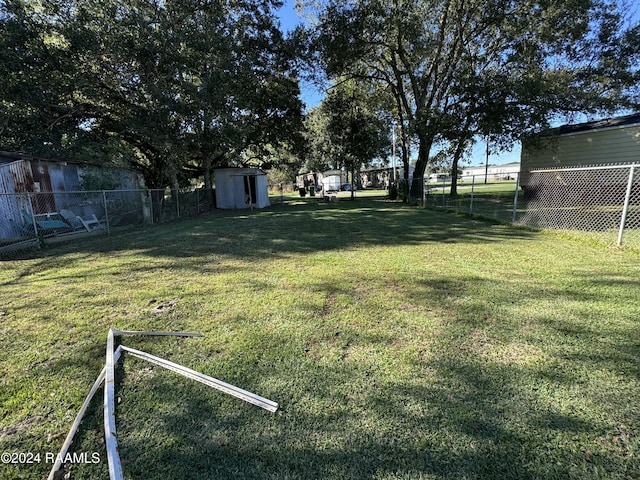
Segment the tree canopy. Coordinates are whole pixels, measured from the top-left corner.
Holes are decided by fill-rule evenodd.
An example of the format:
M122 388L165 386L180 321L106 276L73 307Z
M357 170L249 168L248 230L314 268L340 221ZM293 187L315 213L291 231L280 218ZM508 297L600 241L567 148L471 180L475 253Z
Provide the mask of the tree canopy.
M141 170L149 186L179 185L180 179L204 174L209 182L211 168L249 162L260 164L263 152L278 149L293 149L299 147L302 116L293 45L280 33L274 13L278 0L164 0L8 0L0 8L0 74L5 80L0 88L0 132L3 147L100 161L106 158Z
M418 195L432 146L437 141L457 142L462 151L476 134L489 134L506 144L526 132L544 129L555 116L576 113L608 112L637 105L639 27L623 28L623 8L607 0L517 1L495 0L355 0L348 2L329 0L319 10L319 27L310 33L317 57L329 78L345 77L377 82L387 88L395 100L394 111L404 141L415 137L419 143L412 193Z
M350 79L336 82L330 89L321 104L310 112L306 120L307 142L307 169L314 171L322 171L330 169L341 169L351 173L352 177L364 166L368 166L372 161L385 155L388 151L389 141L386 130L388 123L384 119L385 112L381 110L374 91L364 82L356 82Z
M291 162L292 153L303 149L302 109L298 81L300 59L327 77L332 86L321 109L308 114L307 128L321 128L332 137L332 149L307 134L309 157L331 156L342 162L369 157L393 123L397 124L405 176L409 171L409 145L418 145L412 192L417 197L434 145L449 145L454 167L477 135L490 137L494 145L507 147L526 133L544 129L556 118L579 114L599 114L638 108L640 49L640 27L625 20L625 7L614 0L320 0L311 2L317 18L306 31L306 53L302 55L300 37L283 38L274 11L282 4L277 0L5 0L0 8L0 147L42 154L128 165L142 171L149 186L179 185L182 180L203 175L208 183L212 167L246 164L268 167ZM370 145L356 139L366 130ZM359 101L359 91L365 91L366 102Z

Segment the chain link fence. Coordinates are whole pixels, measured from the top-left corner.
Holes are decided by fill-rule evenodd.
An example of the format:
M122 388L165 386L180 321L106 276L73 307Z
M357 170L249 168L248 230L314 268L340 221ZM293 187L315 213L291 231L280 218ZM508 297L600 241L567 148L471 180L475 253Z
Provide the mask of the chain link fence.
M0 193L0 257L9 258L24 250L35 248L62 241L74 241L89 235L109 235L114 229L157 224L195 215L212 210L215 206L213 191L205 189L187 190L120 190L38 193Z
M620 165L599 167L535 170L531 172L524 188L524 203L525 209L518 218L519 223L535 227L571 230L587 232L609 244L640 246L640 165Z
M521 175L517 172L503 174L500 178L487 179L484 175L459 178L456 196L450 196L451 180L445 177L424 182L424 206L431 208L442 208L481 217L538 228L562 229L582 232L608 244L640 247L640 164L600 167L535 170ZM166 190L118 190L42 193L0 193L0 258L10 258L23 250L41 247L61 241L76 241L85 236L94 235L109 235L114 229L157 224L195 215L212 210L215 206L213 190L198 189L188 191Z
M458 179L457 195L450 196L451 179L444 178L438 181L426 181L425 186L424 206L431 208L442 208L462 213L531 227L578 231L607 244L640 247L640 165L617 165L610 166L557 169L533 170L521 176L518 172L505 174L505 178L486 181L484 175Z
M428 208L441 208L480 217L492 219L507 223L515 221L514 213L518 204L522 203L523 195L518 185L519 172L508 172L497 176L474 175L460 177L457 182L457 195L451 196L451 178L447 176L439 176L439 179L426 181L424 187L424 205Z

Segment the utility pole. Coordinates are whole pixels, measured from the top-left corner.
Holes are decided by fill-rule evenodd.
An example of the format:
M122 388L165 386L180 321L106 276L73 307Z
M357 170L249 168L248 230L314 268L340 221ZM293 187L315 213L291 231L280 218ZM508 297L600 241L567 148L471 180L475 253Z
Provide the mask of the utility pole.
M486 140L486 156L485 175L484 184L486 185L488 181L488 177L489 157L489 152L490 154L489 147L489 135L487 135Z

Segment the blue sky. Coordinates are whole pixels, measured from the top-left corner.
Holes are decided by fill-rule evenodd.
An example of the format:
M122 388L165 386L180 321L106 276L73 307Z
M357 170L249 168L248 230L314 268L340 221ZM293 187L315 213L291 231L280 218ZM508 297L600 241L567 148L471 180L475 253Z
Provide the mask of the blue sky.
M294 6L294 0L285 0L283 7L279 9L279 14L282 30L285 32L292 30L300 23L302 23L302 19L298 16Z
M285 0L283 7L280 8L278 12L282 30L285 34L293 29L300 24L304 23L303 19L297 15L294 4L294 0ZM324 92L320 91L313 85L307 82L301 80L301 98L308 109L318 106L324 96Z

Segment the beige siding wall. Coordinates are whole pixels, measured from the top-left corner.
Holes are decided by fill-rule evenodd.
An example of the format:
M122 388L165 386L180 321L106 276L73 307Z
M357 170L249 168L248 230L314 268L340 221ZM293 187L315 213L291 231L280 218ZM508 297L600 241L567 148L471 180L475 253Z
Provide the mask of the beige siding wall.
M640 163L640 125L619 128L582 132L574 134L563 135L543 142L542 146L537 148L523 145L521 157L521 184L526 186L530 170L535 169L589 166L615 164Z

